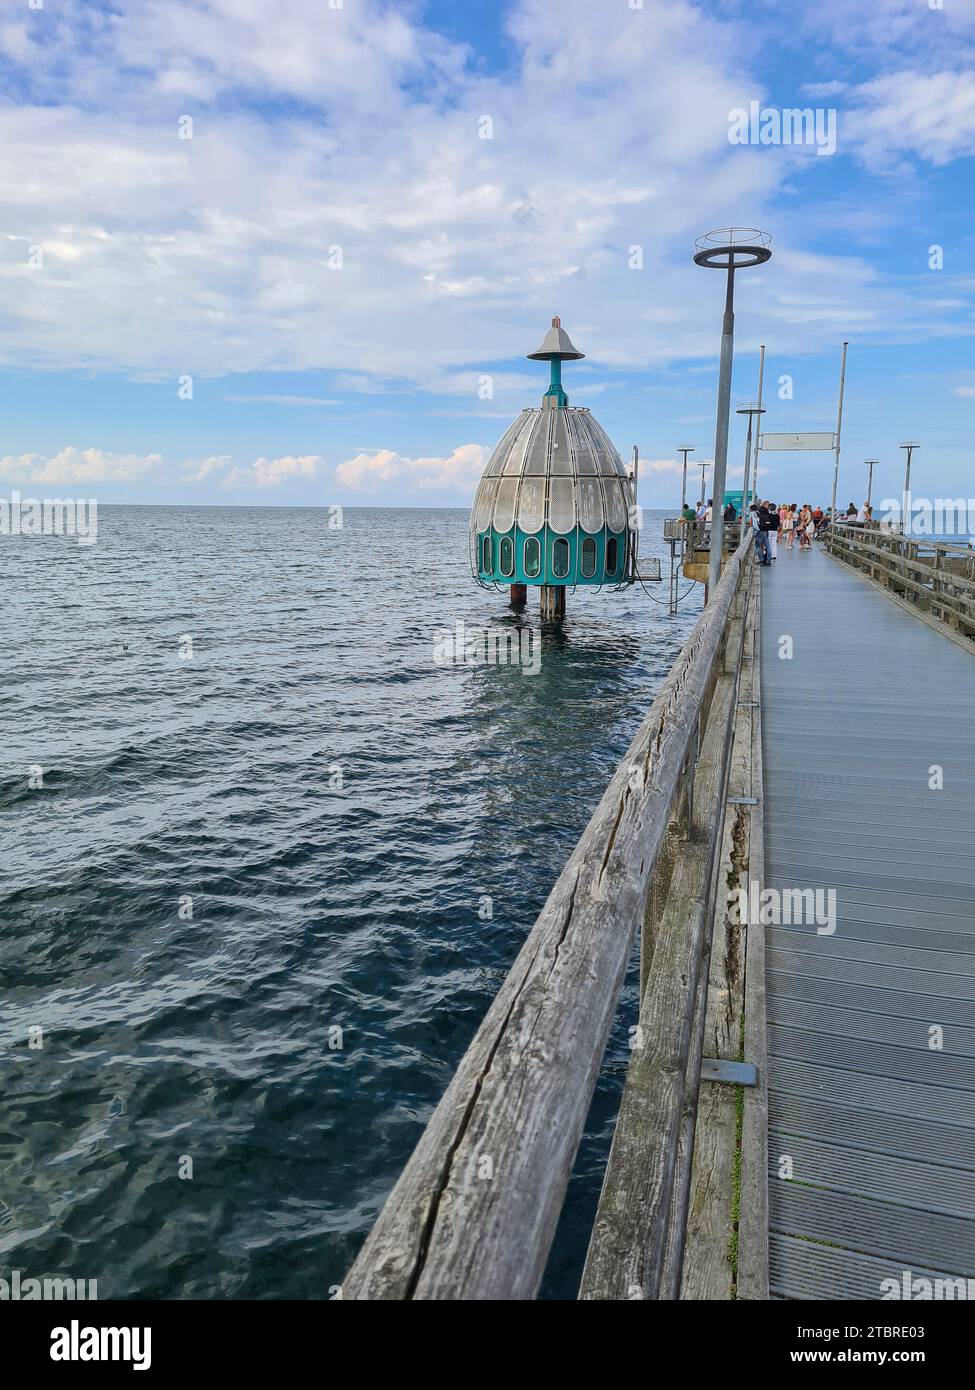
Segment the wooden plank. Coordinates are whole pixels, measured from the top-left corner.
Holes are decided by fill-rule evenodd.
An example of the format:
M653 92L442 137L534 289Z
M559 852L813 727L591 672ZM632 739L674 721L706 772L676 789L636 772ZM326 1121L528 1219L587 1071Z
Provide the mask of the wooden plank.
M621 763L361 1251L341 1290L345 1299L526 1299L536 1294L560 1212L653 869L679 789L685 755L720 646L750 537L746 534Z
M725 741L724 790L718 811L719 823L711 873L701 961L699 965L691 1038L678 1133L677 1158L669 1212L663 1269L657 1296L662 1299L674 1300L680 1297L683 1273L699 1112L703 1043L705 1038L710 990L710 972L716 919L724 917L723 907L719 910L719 899L724 905L727 867L723 864L721 850L725 828L731 819L727 812L731 768L738 717L750 587L747 575L740 584L735 603L736 620L729 625L725 642L724 671L735 680L734 707L731 712L728 733ZM730 1212L733 1154L727 1170L729 1208Z
M581 1299L656 1299L662 1295L671 1207L675 1194L688 1067L692 1049L693 1013L706 928L713 912L712 882L723 819L732 726L737 692L737 674L722 673L718 679L703 741L695 788L694 833L676 867L642 1002L637 1042L629 1069L580 1290ZM679 1272L679 1260L673 1255L670 1265ZM692 1103L695 1079L689 1078Z
M733 1272L729 1257L734 1237L734 1175L738 1138L738 1087L705 1082L701 1087L697 1107L693 1168L680 1298L687 1300L729 1300L733 1295ZM752 807L728 805L722 842L720 880L726 889L717 897L713 919L704 1050L709 1057L738 1060L741 1049L741 1021L744 1008L744 929L734 908L738 888L747 889L749 870L749 841ZM748 615L727 797L751 797L762 793L753 787L753 702L757 693L756 636L756 604L759 590L757 573L749 579L754 591Z
M757 1067L757 1085L744 1093L741 1145L740 1201L738 1234L737 1299L766 1301L769 1297L768 1148L768 1084L765 939L763 930L756 925L746 933L744 1056ZM762 730L761 649L761 586L754 605L755 645L753 664L753 698L759 702L753 716L752 783L759 803L750 812L749 841L749 878L761 888L765 886L765 799Z

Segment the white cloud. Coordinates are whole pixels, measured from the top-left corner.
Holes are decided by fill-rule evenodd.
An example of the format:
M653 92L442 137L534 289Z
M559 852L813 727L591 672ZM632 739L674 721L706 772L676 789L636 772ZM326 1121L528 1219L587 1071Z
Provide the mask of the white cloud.
M640 465L641 477L646 469L657 474L675 474L679 476L683 470L683 460L669 459L660 459L652 460L640 459ZM695 469L700 470L702 464L707 470L713 466L713 459L699 459L689 455L687 465L688 475L692 475Z
M31 481L50 483L77 482L129 482L142 478L161 462L161 455L118 454L93 448L81 449L68 445L58 453L42 460L40 455L23 455L20 459L32 461L27 470Z
M862 158L873 164L888 164L907 154L926 160L939 167L956 159L975 154L975 73L970 71L926 73L903 71L883 76L856 88L858 106L847 119L844 140L855 140Z
M336 480L349 489L375 491L381 483L390 481L399 476L401 469L401 459L397 452L383 449L372 453L362 452L338 465L335 471Z
M748 320L755 333L801 331L804 350L815 351L852 323L862 332L919 336L961 320L963 310L919 305L893 285L880 297L875 276L856 258L822 257L829 281L843 281L843 302L819 318L788 295L785 254L802 254L811 232L788 210L801 169L787 151L738 150L727 143L728 112L760 94L743 28L685 0L630 9L582 0L518 0L507 26L521 59L498 75L483 75L460 48L422 27L415 9L359 0L335 11L318 0L129 0L123 18L80 0L60 0L56 25L44 10L44 43L5 40L26 103L0 107L0 200L4 209L0 286L6 360L20 367L106 368L159 377L321 369L342 373L335 390L467 392L482 369L533 349L555 311L595 364L632 368L713 355L716 284L690 262L695 235L732 218L770 225L776 234L774 261L753 276ZM960 77L939 124L935 94L921 102L911 148L928 145L948 158L967 147L965 89ZM900 150L904 139L889 114L890 91L858 89L865 126L852 152ZM521 390L522 373L499 374L495 391ZM28 249L48 247L43 270L28 265ZM193 140L178 139L178 119L193 115ZM643 247L646 270L628 269L632 246ZM493 120L493 139L479 139L484 114Z
M32 46L25 24L7 23L0 27L0 52L13 59L21 61L27 57Z
M800 89L803 94L813 98L826 98L838 95L846 90L847 86L845 82L836 80L821 82L811 82L802 84Z
M468 444L454 449L449 457L425 457L404 460L409 474L416 478L421 488L442 488L472 493L484 470L492 450L484 445Z
M9 455L0 457L0 477L7 477L18 478L28 476L31 468L43 457L39 454L33 453L26 453L18 456Z
M255 486L261 488L273 488L295 479L308 479L316 476L320 467L324 464L324 459L316 455L298 456L285 456L273 459L261 457L247 468L234 468L222 479L222 485L229 488L244 486Z
M316 0L129 1L123 24L74 3L27 69L36 104L0 108L0 134L6 154L0 184L9 249L0 266L0 304L19 365L102 366L171 374L321 368L459 394L472 367L533 350L552 313L561 311L591 359L633 365L713 352L713 284L690 263L694 235L710 221L722 225L731 202L759 218L785 172L773 160L735 160L727 139L727 112L740 103L743 79L730 30L683 0L634 12L621 5L611 23L590 0L521 0L510 21L525 62L502 77L462 71L463 53L401 14L367 0L333 12ZM49 242L62 248L38 272L27 267L28 247ZM273 94L299 99L285 117L265 111ZM646 248L647 271L628 270L629 247ZM193 140L178 139L178 117L193 114ZM327 107L328 120L302 113L308 102ZM494 121L493 140L478 138L485 113ZM379 121L397 138L377 139Z
M335 473L336 480L343 486L352 490L378 492L384 483L403 478L413 480L422 489L444 489L471 495L492 452L487 446L468 444L455 448L450 455L410 458L388 449L360 453L337 466Z
M179 481L188 482L200 482L204 480L215 472L228 467L232 461L231 456L227 455L207 457L196 464L188 463L184 466L191 467L193 471L183 476Z

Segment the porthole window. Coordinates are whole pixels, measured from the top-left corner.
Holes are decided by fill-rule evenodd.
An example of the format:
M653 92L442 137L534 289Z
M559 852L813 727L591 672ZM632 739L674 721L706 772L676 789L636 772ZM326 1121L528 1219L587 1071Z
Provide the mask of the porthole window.
M486 534L482 539L482 561L481 568L483 573L491 573L493 567L492 552L492 543L491 536Z
M540 571L540 545L537 537L530 537L525 540L524 547L524 572L527 577L537 577Z
M568 541L563 538L555 539L553 547L553 573L555 578L565 578L568 574L570 553Z
M590 577L595 576L597 555L596 541L592 538L588 537L583 540L581 556L581 572L584 577Z
M509 577L513 574L514 566L513 540L509 535L501 538L500 547L500 569L502 576Z
M607 552L606 567L608 575L615 575L617 569L619 554L619 545L618 540L614 537L610 537L607 544Z

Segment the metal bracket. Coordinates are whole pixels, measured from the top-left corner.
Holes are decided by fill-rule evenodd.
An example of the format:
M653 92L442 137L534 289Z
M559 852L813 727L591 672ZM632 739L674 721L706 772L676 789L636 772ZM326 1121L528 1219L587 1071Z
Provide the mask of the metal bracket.
M757 1086L757 1070L754 1064L723 1059L703 1058L701 1065L700 1079L715 1082L753 1087Z
M759 708L759 702L757 701L737 701L737 708Z
M741 805L750 805L757 806L759 803L759 799L752 797L727 797L728 804Z

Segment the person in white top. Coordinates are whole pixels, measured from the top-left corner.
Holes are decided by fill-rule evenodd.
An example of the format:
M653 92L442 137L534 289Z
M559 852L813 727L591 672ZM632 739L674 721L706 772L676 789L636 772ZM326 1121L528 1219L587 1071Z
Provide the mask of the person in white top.
M867 512L866 503L859 508L857 512L856 517L857 522L863 522L867 520Z

